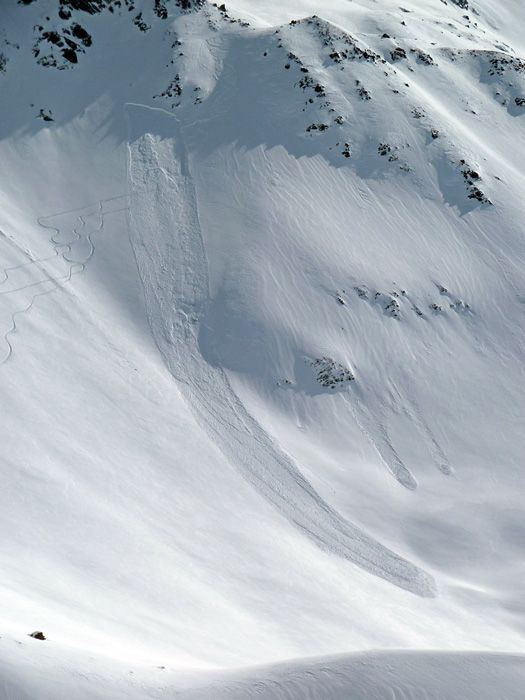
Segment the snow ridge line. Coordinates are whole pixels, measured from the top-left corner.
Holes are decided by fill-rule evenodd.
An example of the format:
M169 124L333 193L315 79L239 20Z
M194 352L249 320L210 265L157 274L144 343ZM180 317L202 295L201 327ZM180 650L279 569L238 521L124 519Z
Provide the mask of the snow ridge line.
M130 208L130 239L144 291L148 320L154 340L168 369L177 382L197 421L230 462L263 498L272 504L278 513L324 551L334 554L395 585L423 597L433 597L436 593L435 582L429 574L390 550L343 517L322 499L289 456L284 453L250 414L233 390L223 369L209 365L202 357L199 346L199 323L205 320L209 299L207 264L198 217L196 196L180 123L170 115L171 138L166 138L166 126L162 111L149 108L148 128L155 129L155 115L164 120L157 125L162 138L144 129L132 141L132 110L142 118L145 111L138 105L128 105L125 109L129 132L128 145L128 175L131 195ZM147 236L148 229L155 231L155 236Z

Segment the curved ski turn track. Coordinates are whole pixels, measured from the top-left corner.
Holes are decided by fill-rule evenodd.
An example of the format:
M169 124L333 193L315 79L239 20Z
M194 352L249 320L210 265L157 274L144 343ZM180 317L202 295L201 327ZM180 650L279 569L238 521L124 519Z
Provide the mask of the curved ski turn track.
M108 214L127 211L127 207L118 206L127 203L126 194L99 201L96 205L40 217L36 220L42 228L53 232L48 241L53 248L53 253L46 257L35 259L0 230L0 239L6 242L14 251L17 256L21 256L28 261L2 269L3 278L0 282L0 300L7 300L10 325L2 334L8 350L0 361L0 367L10 359L13 353L11 337L17 330L17 318L29 312L33 307L38 297L45 296L57 290L62 289L63 285L70 283L74 275L82 273L95 254L95 244L92 237L104 232L105 218ZM20 308L12 309L13 300L18 307L18 300L25 290L41 287L43 285L50 287L30 295L28 302ZM17 274L28 275L35 269L43 276L26 284L16 281ZM75 221L80 221L80 226L74 223L66 228L72 228L72 237L65 235L65 224L53 225L65 216L71 217ZM75 260L67 255L74 255L75 246L81 246L87 243L88 253ZM97 225L90 228L85 220L94 215L98 220Z

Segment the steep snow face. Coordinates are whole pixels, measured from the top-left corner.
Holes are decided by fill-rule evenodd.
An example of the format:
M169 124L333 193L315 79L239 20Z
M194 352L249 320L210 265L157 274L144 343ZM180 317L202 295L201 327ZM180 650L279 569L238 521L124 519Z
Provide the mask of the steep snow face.
M522 651L523 647L523 426L525 307L523 169L525 89L524 9L510 0L496 13L488 1L393 2L236 1L227 7L201 2L33 1L7 7L0 42L0 88L6 108L0 122L0 338L0 379L6 408L3 421L2 604L7 697L35 697L34 679L42 672L54 688L53 659L62 654L64 698L78 668L96 656L99 682L88 681L84 696L135 696L117 659L141 673L137 698L177 685L177 678L158 681L159 668L227 668L374 648ZM188 678L187 697L231 697L266 686L284 697L304 697L309 685L296 667L247 673L238 681ZM505 696L501 678L515 676L519 692L521 659L498 661L458 657L444 662L453 678L494 667L475 687L479 697ZM399 687L419 685L431 697L459 697L458 682L441 686L426 666L440 667L436 657L395 658ZM334 698L347 691L358 660L334 661ZM325 662L312 663L307 674L317 698ZM374 697L366 675L353 690ZM35 628L46 632L46 642L26 638ZM375 689L378 698L391 697L387 681ZM391 659L370 661L386 669Z

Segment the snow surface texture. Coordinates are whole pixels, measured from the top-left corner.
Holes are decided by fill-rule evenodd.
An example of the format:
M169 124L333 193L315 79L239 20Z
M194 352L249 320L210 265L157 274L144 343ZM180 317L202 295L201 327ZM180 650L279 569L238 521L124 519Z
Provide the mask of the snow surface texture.
M525 8L516 0L427 2L275 0L235 0L224 8L196 1L27 0L2 6L0 30L0 160L0 379L5 407L2 424L0 698L180 697L185 698L523 698L524 692L524 487L525 304L524 239ZM26 636L42 629L45 642Z

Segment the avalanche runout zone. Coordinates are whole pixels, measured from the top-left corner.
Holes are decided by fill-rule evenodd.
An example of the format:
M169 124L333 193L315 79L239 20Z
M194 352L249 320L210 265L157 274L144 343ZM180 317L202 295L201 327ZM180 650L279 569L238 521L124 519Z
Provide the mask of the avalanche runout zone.
M436 595L435 581L429 574L385 547L343 517L323 500L289 457L284 454L249 413L233 390L224 371L207 363L199 352L199 323L205 319L209 298L207 262L201 234L195 192L184 144L184 128L174 116L160 109L128 103L125 109L128 123L128 172L130 199L130 238L144 290L148 319L153 337L166 364L199 423L229 460L238 468L245 479L287 519L323 550L333 553L403 589L424 597ZM147 115L148 132L143 127Z

